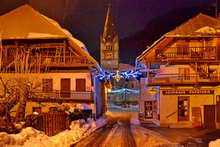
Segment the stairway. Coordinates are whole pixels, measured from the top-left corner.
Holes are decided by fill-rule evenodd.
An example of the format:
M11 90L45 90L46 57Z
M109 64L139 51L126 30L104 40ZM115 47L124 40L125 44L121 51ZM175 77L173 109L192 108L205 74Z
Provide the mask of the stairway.
M192 64L189 65L192 67L196 72L197 70L197 72L201 78L205 79L209 79L210 77L209 76L208 65L204 65L206 66L202 65L204 66L197 64L198 65Z

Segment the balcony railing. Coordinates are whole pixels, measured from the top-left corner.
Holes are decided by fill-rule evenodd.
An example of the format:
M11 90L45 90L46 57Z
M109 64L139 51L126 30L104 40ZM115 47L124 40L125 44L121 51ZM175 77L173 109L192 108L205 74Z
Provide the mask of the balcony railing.
M86 58L74 56L64 56L66 57L62 56L45 56L41 57L41 63L45 65L52 66L52 65L67 64L88 64L88 60Z
M217 48L214 46L211 46L207 47L171 47L167 48L167 50L168 52L161 53L159 52L157 53L156 51L156 55L155 58L145 58L145 62L150 62L167 61L179 61L177 60L184 61L202 61L211 60L215 60L217 59L216 52Z
M185 84L202 83L211 83L220 82L220 75L209 75L208 78L204 78L198 75L185 75L169 74L161 74L161 75L153 77L149 77L149 79L148 84L151 85L158 85L175 84Z
M57 90L49 92L37 91L33 92L31 100L32 98L32 100L41 101L57 101L62 102L62 101L64 102L71 101L75 102L73 101L93 101L93 92L89 91L84 91L80 92L76 91L64 91Z

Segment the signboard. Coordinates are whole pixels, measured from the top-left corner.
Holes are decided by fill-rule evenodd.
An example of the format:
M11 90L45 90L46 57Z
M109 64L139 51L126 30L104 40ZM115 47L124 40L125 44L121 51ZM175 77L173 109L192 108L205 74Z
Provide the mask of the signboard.
M155 96L155 94L157 94L159 90L157 88L149 87L148 90L148 94L149 92L151 96Z
M214 90L204 89L191 89L187 90L181 89L175 90L177 89L171 89L169 90L164 90L162 91L163 95L210 95L214 94Z

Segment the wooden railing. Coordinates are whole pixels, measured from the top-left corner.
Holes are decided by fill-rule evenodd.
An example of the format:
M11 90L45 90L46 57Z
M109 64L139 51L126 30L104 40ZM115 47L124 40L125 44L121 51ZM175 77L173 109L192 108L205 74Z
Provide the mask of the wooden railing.
M75 91L65 91L56 90L49 92L37 91L33 92L33 94L31 95L33 95L31 99L42 101L48 101L52 100L51 101L55 100L60 101L60 100L67 101L75 101L73 100L80 101L93 101L93 92L89 91L79 91L81 92Z
M213 46L208 46L210 47L189 47L185 48L181 47L170 47L166 49L168 51L163 53L159 52L156 51L156 53L155 57L148 57L144 58L144 61L147 62L161 62L178 61L208 61L206 60L211 61L209 60L213 61L217 59L217 53L216 55L217 47Z
M201 75L185 75L169 74L163 74L153 77L149 77L149 79L148 84L151 85L157 85L158 83L158 85L162 84L160 85L167 84L183 84L198 83L196 82L201 83L207 83L220 82L220 75L211 75L207 76L210 78L206 78L199 76Z
M186 48L182 47L169 47L168 50L172 50L174 52L167 52L163 54L166 58L196 58L211 59L215 59L216 57L216 47L212 46L208 46L210 47L184 47Z
M70 64L88 64L88 62L87 58L83 57L71 56L64 56L66 57L62 56L44 56L42 57L41 58L41 63L46 65L61 64L65 63Z

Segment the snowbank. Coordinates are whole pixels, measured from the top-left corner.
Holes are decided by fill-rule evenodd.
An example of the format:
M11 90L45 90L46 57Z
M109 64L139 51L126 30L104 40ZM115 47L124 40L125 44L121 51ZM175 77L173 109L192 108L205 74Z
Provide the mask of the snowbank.
M212 141L209 143L209 147L220 147L220 139L216 139L218 140Z
M82 120L73 121L70 126L70 130L66 130L54 136L49 137L42 132L30 127L24 129L18 134L8 134L4 132L0 133L0 147L2 146L7 147L22 147L20 146L27 147L58 147L71 146L69 145L79 141L83 138L89 135L94 131L99 128L103 126L107 123L107 119L103 118L101 118L96 121L90 120L86 123Z

